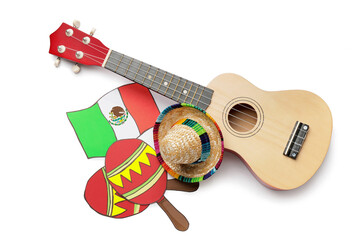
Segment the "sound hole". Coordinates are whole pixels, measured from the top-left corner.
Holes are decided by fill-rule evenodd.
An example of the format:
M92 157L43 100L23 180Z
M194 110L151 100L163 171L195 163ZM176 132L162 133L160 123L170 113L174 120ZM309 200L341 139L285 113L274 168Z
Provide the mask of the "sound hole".
M257 122L257 114L255 110L251 105L243 103L236 105L232 107L228 115L229 124L235 131L240 132L247 132L252 130L255 126Z

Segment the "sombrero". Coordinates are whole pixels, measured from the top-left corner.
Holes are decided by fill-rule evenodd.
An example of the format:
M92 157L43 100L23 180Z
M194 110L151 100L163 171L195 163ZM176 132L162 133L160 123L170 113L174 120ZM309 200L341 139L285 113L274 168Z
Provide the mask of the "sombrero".
M222 134L218 126L212 117L203 110L190 104L183 103L167 107L158 117L153 130L154 144L158 160L167 172L172 176L179 180L186 182L198 182L206 179L213 175L220 166L223 156L224 147Z

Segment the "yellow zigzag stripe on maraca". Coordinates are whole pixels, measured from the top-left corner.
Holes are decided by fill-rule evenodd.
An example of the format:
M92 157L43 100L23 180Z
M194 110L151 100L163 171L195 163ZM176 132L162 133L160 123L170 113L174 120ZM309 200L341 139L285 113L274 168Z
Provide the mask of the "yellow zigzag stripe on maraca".
M116 192L109 183L107 179L106 174L104 167L103 166L102 170L104 177L104 178L106 182L108 197L107 196L108 201L107 206L107 216L115 216L121 214L127 210L116 205L117 204L121 202L126 200L125 199L117 195L116 196Z
M140 163L146 164L146 165L150 166L150 162L148 158L147 153L151 154L155 156L156 156L156 154L154 150L149 146L143 142L142 142L139 147L135 150L133 154L121 164L107 174L108 179L113 183L118 186L123 187L123 185L121 177L122 176L127 179L131 182L132 181L131 179L130 170L132 170L138 174L141 175L141 170Z

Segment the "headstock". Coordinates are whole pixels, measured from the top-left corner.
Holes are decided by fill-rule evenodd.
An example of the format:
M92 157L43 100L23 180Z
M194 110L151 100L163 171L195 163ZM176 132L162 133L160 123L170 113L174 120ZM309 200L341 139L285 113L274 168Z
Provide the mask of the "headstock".
M104 45L97 39L93 37L95 30L93 28L89 35L79 30L80 22L75 20L72 27L64 22L55 32L50 35L50 46L49 53L58 56L55 62L55 66L59 66L60 62L60 58L64 58L76 62L75 67L74 65L73 70L77 74L80 70L80 66L79 68L78 63L87 65L91 65L102 66L109 52L109 48Z

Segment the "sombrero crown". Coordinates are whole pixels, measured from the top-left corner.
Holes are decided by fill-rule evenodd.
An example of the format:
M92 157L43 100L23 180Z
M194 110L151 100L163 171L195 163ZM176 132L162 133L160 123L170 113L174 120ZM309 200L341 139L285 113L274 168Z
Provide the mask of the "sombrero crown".
M206 179L215 173L221 163L223 155L223 138L220 129L214 120L204 110L192 105L183 103L170 106L163 111L159 116L154 127L154 141L158 159L169 174L178 179L185 182L198 182Z

